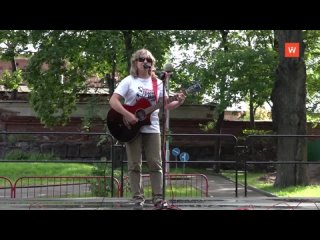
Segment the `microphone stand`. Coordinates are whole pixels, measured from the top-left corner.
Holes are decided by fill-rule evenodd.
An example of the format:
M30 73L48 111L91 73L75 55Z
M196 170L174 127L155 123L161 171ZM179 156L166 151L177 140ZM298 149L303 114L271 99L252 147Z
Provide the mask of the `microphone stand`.
M167 79L168 81L168 77L167 73L165 73L163 79L161 78L163 85L163 97L162 102L163 100L162 107L162 120L161 118L162 124L162 139L161 143L162 149L162 161L163 179L163 199L165 199L166 181L166 140L166 116L167 118L166 112L165 105L166 107L165 92L166 88L165 90ZM167 94L169 94L168 92Z
M167 80L168 82L169 75L167 71L164 71L160 77L160 80L162 80L162 84L163 88L162 90L163 94L162 103L162 120L161 118L162 124L162 137L161 142L162 152L161 156L162 160L163 182L163 199L165 199L166 181L166 136L166 119L167 115L166 114L167 110L165 109L166 103L165 94L166 88L165 90L166 84ZM144 66L145 69L150 68L150 66L147 66L149 65L145 63ZM168 95L170 94L168 93L167 93Z

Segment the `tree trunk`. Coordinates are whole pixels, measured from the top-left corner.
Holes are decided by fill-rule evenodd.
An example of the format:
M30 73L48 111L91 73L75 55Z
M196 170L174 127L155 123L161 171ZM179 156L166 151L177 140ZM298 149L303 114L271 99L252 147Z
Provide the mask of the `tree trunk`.
M125 52L127 59L128 74L130 73L131 61L131 55L133 54L132 37L132 31L130 30L123 30L122 32L124 37L125 47Z
M250 91L250 101L249 105L250 113L250 125L251 129L255 129L255 118L254 116L255 114L253 102L253 94L251 88Z
M215 133L217 134L221 134L221 131L224 118L224 112L220 113L216 124L215 127ZM221 141L220 137L218 137L216 142L215 149L215 159L216 161L220 161L221 159ZM220 173L221 168L220 163L215 163L215 166L214 164L213 168L216 173Z
M272 114L274 129L277 134L296 135L306 135L306 68L304 60L304 45L302 41L302 30L279 30L275 32L279 45L279 51L280 61L276 73L276 79L271 98L273 102ZM281 137L277 139L277 161L307 161L307 147L305 138L297 137ZM308 184L308 178L306 168L306 164L277 164L277 174L275 184L276 187L285 187L297 185L304 185ZM285 42L300 42L300 56L297 58L291 58L285 57Z
M222 38L221 47L223 47L224 51L226 52L228 51L227 38L229 31L230 30L219 30L220 33ZM224 111L222 111L219 115L217 122L215 126L215 131L217 134L221 134L222 125L224 118ZM219 138L217 138L215 149L215 159L216 161L220 161L221 159L221 139ZM220 173L220 163L216 163L213 167L216 173Z
M109 96L113 96L112 95L115 89L116 75L116 69L117 65L116 61L113 61L112 64L112 69L111 74L109 73L105 75L105 79L109 89ZM116 59L116 54L114 51L113 55L113 59Z
M13 72L17 71L16 62L14 57L12 57L11 62L12 69L12 73L15 73ZM11 97L10 95L10 100L16 100L17 98L17 93L18 93L17 89L13 89L12 92Z

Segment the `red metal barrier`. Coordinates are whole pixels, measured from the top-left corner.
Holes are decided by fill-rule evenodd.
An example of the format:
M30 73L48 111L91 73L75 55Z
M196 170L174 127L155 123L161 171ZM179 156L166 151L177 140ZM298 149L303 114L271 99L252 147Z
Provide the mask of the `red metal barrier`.
M43 197L60 198L85 197L111 197L111 187L109 181L111 181L111 176L29 176L27 177L21 177L16 180L13 187L13 198L39 198ZM118 198L120 195L120 186L119 182L115 177L114 180L116 195Z
M10 198L14 197L13 196L13 185L11 180L5 177L0 176L0 197L6 197L8 191L10 194Z
M171 198L178 197L208 197L208 180L206 176L202 174L166 174L167 186L167 190ZM151 197L151 190L150 175L146 174L142 175L143 179L142 183L145 191L145 197ZM125 176L123 182L123 186L121 186L123 189L124 197L129 197L129 185L128 176Z

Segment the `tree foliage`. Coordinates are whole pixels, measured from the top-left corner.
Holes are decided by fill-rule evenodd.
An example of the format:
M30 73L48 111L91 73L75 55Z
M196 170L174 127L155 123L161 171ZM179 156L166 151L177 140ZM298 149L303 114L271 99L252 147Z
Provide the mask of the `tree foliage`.
M161 65L164 61L165 52L169 49L171 42L170 36L167 31L120 31L116 30L96 31L60 31L56 30L44 31L37 30L31 32L31 38L33 43L37 50L30 60L27 70L26 78L32 90L30 94L30 101L35 111L43 123L47 126L62 125L68 123L71 113L76 109L77 93L86 89L86 80L90 77L94 75L104 79L107 73L111 73L115 82L115 72L121 78L128 74L129 64L132 52L139 48L148 48L155 56Z

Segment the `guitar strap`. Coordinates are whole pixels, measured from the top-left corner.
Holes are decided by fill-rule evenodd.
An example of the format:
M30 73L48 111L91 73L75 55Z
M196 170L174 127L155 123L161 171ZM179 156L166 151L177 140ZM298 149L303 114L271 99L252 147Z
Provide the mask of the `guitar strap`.
M152 78L152 82L154 94L155 95L156 103L158 100L158 96L157 95L158 91L157 80L156 78Z

